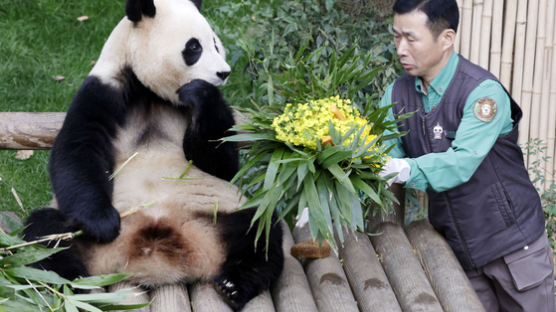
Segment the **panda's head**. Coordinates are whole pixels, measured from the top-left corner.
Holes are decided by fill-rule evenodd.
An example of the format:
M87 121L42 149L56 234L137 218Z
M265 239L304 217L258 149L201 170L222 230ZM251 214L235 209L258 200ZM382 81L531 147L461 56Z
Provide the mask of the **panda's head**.
M200 12L201 0L127 0L126 11L128 27L127 38L126 65L131 67L140 82L162 98L175 103L179 103L176 91L182 86L195 79L201 79L215 85L220 85L225 82L230 72L230 67L225 60L225 51L221 42Z

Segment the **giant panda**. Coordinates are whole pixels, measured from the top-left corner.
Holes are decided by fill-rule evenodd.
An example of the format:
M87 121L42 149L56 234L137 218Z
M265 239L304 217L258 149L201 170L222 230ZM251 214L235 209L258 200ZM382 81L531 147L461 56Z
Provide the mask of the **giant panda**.
M41 262L37 266L55 271L67 278L112 273L132 273L131 282L149 287L166 284L204 280L212 280L228 302L238 310L280 276L283 264L282 229L275 222L270 232L268 249L263 241L255 244L256 225L250 226L255 209L238 210L242 200L237 188L228 181L238 172L238 152L235 144L218 142L234 123L233 115L217 87L226 81L230 71L222 44L200 12L201 0L128 0L125 7L126 14L109 36L96 63L75 96L51 151L49 171L55 197L52 206L38 209L28 219L24 234L27 241L48 234L82 230L85 235L73 241L69 249ZM119 216L138 208L137 212L125 217ZM176 179L187 170L184 179Z

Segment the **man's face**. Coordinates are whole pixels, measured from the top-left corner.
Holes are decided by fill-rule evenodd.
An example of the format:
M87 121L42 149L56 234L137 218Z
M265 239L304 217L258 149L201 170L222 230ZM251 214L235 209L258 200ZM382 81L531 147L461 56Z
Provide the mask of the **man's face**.
M444 65L441 61L445 51L443 48L444 42L439 38L436 39L430 30L426 25L428 18L426 14L420 11L414 11L404 14L395 14L393 24L394 40L398 55L404 69L409 75L421 77L429 82L441 71Z

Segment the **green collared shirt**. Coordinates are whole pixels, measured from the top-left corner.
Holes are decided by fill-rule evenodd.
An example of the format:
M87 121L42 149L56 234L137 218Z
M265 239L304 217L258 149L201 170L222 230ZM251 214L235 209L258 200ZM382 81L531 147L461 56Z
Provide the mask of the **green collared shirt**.
M509 133L512 129L513 123L511 116L510 100L503 88L498 82L489 79L484 81L471 92L466 100L462 118L451 146L446 152L438 153L431 153L415 158L406 158L411 167L411 176L404 186L425 191L429 187L438 193L455 187L468 181L491 149L499 136ZM427 93L423 92L423 85L420 77L415 77L415 88L422 97L424 111L428 113L435 109L440 102L457 69L459 59L458 55L454 52L447 64L439 74L433 79L428 88ZM485 122L478 119L473 112L474 104L480 99L486 97L493 99L497 106L497 112L494 118L489 122ZM389 155L395 158L401 158L406 156L401 139L396 139L385 143L389 145L396 144ZM392 103L393 83L387 87L379 105L386 106ZM393 114L390 110L389 120L394 119Z

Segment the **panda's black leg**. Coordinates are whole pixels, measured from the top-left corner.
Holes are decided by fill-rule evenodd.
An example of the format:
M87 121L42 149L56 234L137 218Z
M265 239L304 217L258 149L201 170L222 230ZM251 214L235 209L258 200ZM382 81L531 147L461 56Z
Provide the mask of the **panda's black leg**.
M32 213L26 221L26 227L23 233L25 241L32 241L43 236L68 232L72 232L78 230L73 226L71 226L69 221L59 210L51 208L40 208ZM67 279L72 280L78 277L85 277L89 275L83 263L75 254L70 241L47 242L44 244L50 247L54 247L54 244L58 243L58 247L70 247L30 266L38 268L53 271Z
M256 223L249 231L249 226L256 209L246 209L231 214L219 216L219 222L223 227L222 237L228 248L228 256L219 275L214 280L218 290L226 296L229 302L235 310L240 310L250 300L270 287L271 283L278 279L283 267L282 232L280 224L276 222L277 218L274 216L269 238L268 254L265 249L265 239L263 233L255 249Z

